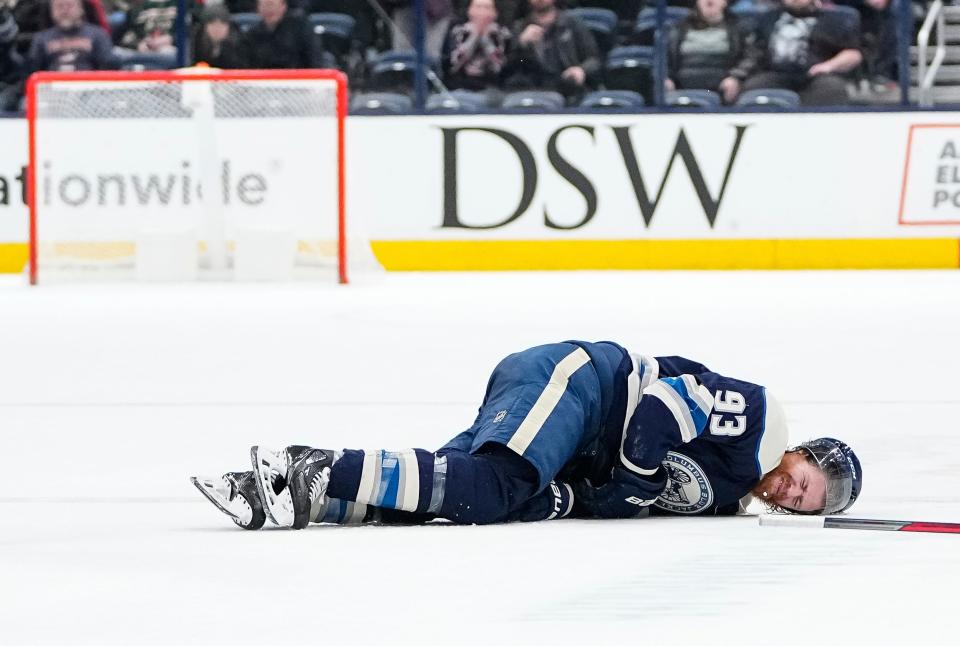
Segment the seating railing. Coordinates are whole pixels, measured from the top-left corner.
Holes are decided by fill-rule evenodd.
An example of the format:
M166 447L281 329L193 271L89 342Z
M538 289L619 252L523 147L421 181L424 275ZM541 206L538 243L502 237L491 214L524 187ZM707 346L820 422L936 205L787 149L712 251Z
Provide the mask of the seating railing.
M942 0L935 0L930 7L917 36L918 54L918 104L922 107L931 107L934 103L934 95L933 88L937 73L946 55L945 34L945 22L944 5ZM928 66L927 61L931 34L935 24L936 28L936 45L932 61Z

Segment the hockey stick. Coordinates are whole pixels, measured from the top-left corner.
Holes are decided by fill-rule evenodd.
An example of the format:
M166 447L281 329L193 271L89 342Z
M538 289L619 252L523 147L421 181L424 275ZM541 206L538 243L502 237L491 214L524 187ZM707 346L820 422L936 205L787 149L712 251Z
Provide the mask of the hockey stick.
M928 533L951 533L960 534L960 523L902 521L877 519L864 519L830 516L796 516L776 514L759 516L759 526L809 527L815 528L855 529L866 530L919 532Z

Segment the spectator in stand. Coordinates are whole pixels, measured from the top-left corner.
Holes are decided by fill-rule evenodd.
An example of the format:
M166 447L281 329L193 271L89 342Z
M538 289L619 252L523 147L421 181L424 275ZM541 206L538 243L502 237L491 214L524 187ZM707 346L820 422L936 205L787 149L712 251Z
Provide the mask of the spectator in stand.
M31 45L28 61L30 71L79 71L108 69L114 66L111 38L102 27L85 22L81 0L51 0L51 16L54 26L35 35Z
M471 0L467 12L467 19L453 26L447 38L443 54L444 82L452 89L464 89L479 92L499 87L502 73L507 59L507 52L511 39L510 31L497 23L498 15L494 0Z
M177 12L177 0L136 0L128 13L127 23L121 34L119 41L120 46L142 53L163 53L172 54L176 52L174 41L174 31Z
M229 19L230 14L225 6L221 4L213 4L205 7L201 15L200 26L195 33L193 41L193 63L204 63L212 67L223 69L234 69L242 67L242 61L238 37L231 27Z
M5 7L0 7L0 112L17 110L21 93L23 69L23 62L16 50L16 39L18 32L18 27L9 9Z
M289 69L314 67L314 57L312 33L307 22L303 16L288 9L285 0L258 0L257 9L262 21L243 34L240 41L240 49L245 67L257 69Z
M445 39L454 15L452 0L424 0L427 23L425 49L428 56L436 60L440 58ZM394 49L413 49L415 39L415 13L412 0L381 0L381 3L391 9L393 45Z
M740 70L744 76L749 75L742 89L781 88L797 91L804 105L839 105L848 103L847 82L843 75L857 68L862 61L859 33L851 28L834 13L822 11L821 0L783 0L783 9L764 14L755 32L755 39Z
M726 103L733 103L739 94L743 72L738 66L745 53L746 38L737 18L727 11L727 0L697 0L694 12L674 26L670 32L667 89L703 89L718 92Z
M890 0L852 0L839 3L853 5L861 14L861 35L863 42L864 66L869 80L875 90L884 91L895 85L892 80L896 75L897 35L896 34L897 22L892 10L893 4Z
M601 66L600 51L590 30L573 16L557 8L555 0L529 0L529 15L518 23L514 31L517 36L517 46L512 49L508 66L510 77L506 84L512 89L537 89L558 91L570 100L578 99L592 83Z
M12 6L13 14L19 28L19 33L17 39L17 50L22 54L26 54L29 50L34 35L53 26L50 4L49 0L15 0ZM100 0L83 0L83 10L85 21L103 28L109 33L109 27L104 8Z
M495 0L495 4L500 24L508 26L511 25L527 11L526 0ZM471 0L454 0L454 10L456 15L465 15ZM628 1L639 1L637 0L625 0Z

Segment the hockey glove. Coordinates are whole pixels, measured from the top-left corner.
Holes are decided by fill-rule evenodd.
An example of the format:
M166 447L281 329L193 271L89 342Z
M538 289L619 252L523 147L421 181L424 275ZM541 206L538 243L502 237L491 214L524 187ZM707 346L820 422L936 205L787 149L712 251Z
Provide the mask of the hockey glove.
M651 476L640 476L621 468L615 468L609 482L597 487L590 486L589 481L581 482L574 486L576 504L581 512L600 518L631 518L648 515L649 511L648 507L654 503L666 485L667 479L665 470L661 467Z

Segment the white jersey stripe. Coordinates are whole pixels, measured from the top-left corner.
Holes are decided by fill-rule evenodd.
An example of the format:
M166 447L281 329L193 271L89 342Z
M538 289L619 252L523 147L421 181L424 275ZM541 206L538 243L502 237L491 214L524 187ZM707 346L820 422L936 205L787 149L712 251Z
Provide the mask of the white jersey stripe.
M521 456L533 441L545 422L556 406L565 392L571 376L581 367L590 361L589 356L583 348L578 348L558 363L555 368L548 383L533 406L506 446Z
M379 473L379 451L366 451L364 457L362 467L360 483L358 489L357 500L365 502L369 501L376 491L375 482Z
M414 513L418 508L420 487L418 461L414 450L410 449L399 452L400 464L400 479L398 493L397 508Z
M688 395L697 405L704 414L708 417L714 405L714 397L706 387L698 383L693 375L686 374L681 376L683 382L687 389Z

